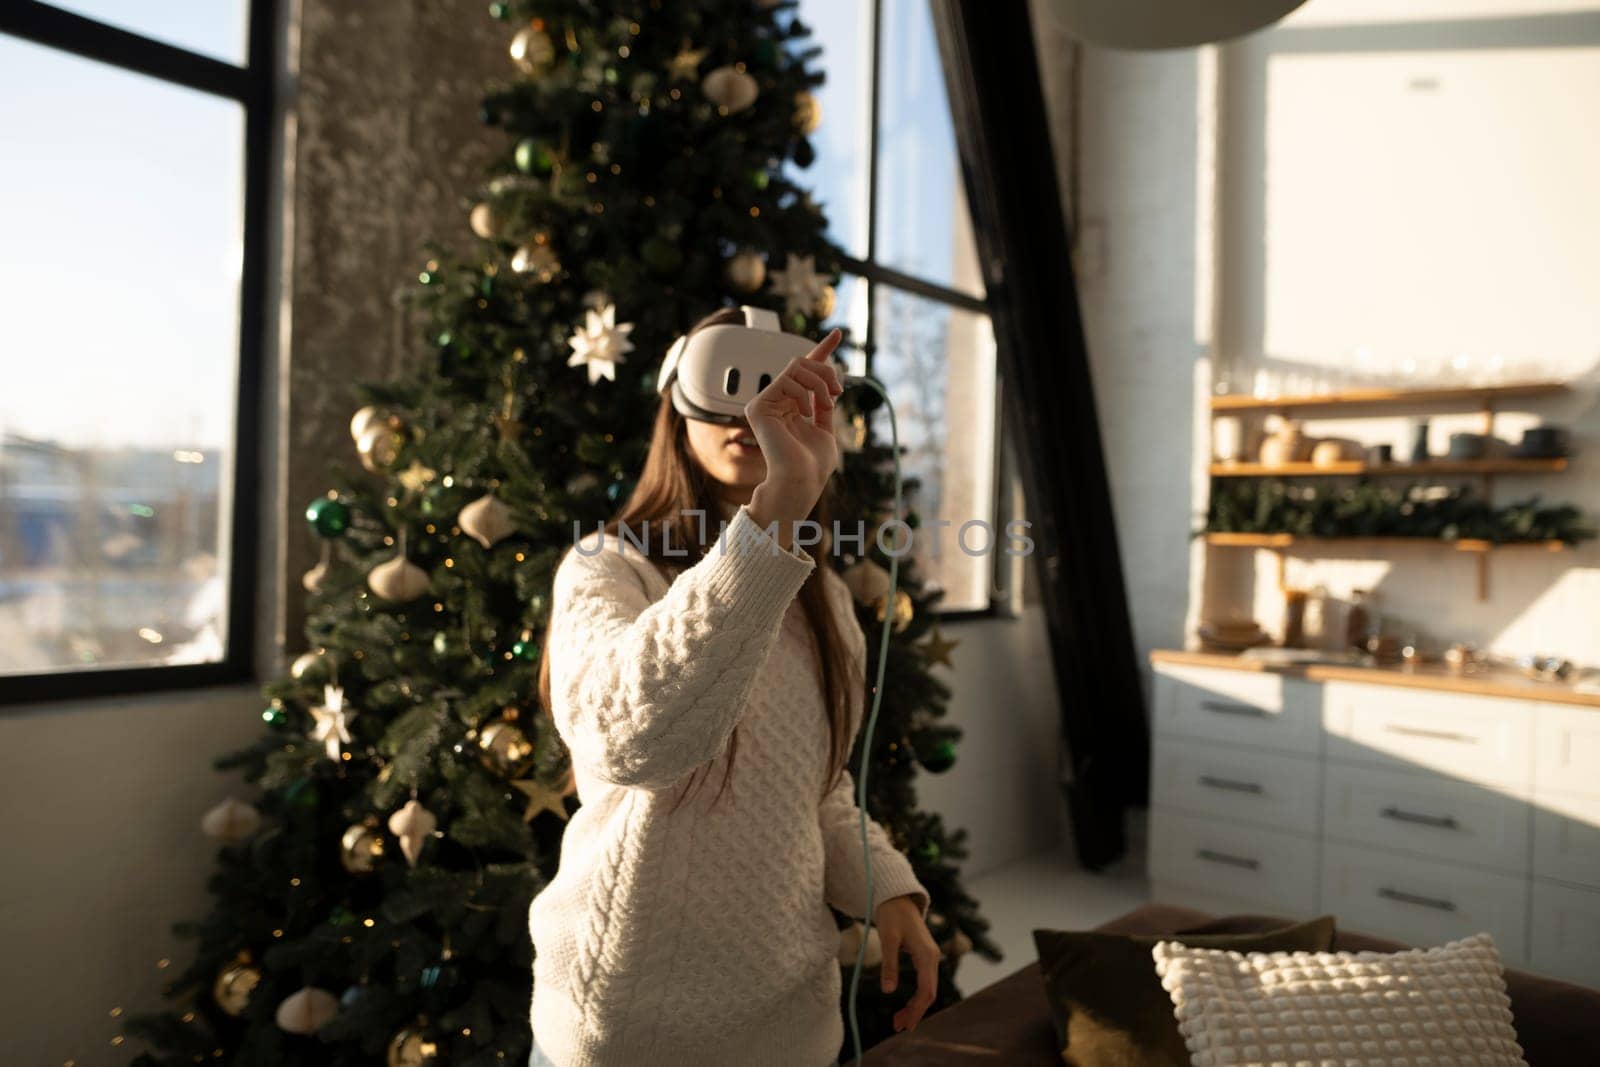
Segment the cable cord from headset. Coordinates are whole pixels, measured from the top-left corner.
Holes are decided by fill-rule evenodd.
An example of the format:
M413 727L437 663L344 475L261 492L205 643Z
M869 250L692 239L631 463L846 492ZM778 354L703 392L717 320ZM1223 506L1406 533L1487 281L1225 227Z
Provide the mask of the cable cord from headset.
M857 797L866 880L866 915L850 986L849 1015L856 1064L861 1061L862 1052L856 1000L869 938L873 925L874 891L867 809L868 772L873 735L882 697L888 650L895 616L894 607L897 590L899 552L890 553L889 581L884 608L877 669L871 710L867 719L861 748L862 754L857 776ZM903 506L901 466L897 424L893 404L882 384L872 377L849 375L845 382L868 386L880 394L888 411L894 471L894 515L897 519Z

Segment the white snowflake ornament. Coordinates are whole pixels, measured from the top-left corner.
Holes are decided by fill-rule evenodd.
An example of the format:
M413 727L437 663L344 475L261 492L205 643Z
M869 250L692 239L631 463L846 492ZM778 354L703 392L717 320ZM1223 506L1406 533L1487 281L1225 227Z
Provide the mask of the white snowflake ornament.
M785 298L786 311L810 314L827 289L827 277L816 272L813 256L800 256L793 253L787 253L785 269L770 271L771 288Z
M624 355L635 347L628 337L634 327L633 323L616 323L616 306L608 301L597 310L592 308L586 311L586 325L572 335L569 342L574 351L567 366L587 365L589 384L594 385L602 376L614 382L616 364L624 361Z

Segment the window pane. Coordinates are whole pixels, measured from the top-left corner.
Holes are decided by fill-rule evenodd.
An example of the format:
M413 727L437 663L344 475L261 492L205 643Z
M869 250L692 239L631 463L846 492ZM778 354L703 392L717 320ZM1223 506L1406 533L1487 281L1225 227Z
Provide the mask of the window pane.
M790 179L812 190L812 197L823 206L828 222L828 236L848 254L863 259L867 251L868 162L870 150L871 3L860 0L801 0L797 14L812 33L805 46L823 49L813 64L826 74L826 81L812 93L820 106L821 124L810 137L817 158L809 168L798 168L791 160L785 164Z
M903 453L902 475L919 477L921 485L907 503L921 518L913 552L928 583L946 590L940 611L974 610L988 607L993 554L1007 546L1004 530L994 527L995 345L989 318L879 284L874 299L876 349L872 372L882 381L894 403ZM887 410L880 408L874 415L874 439L886 445L891 441Z
M875 261L908 274L981 297L984 292L946 94L942 64L926 0L883 0L879 119L879 171L875 225Z
M248 0L161 0L157 3L130 3L126 0L51 0L52 5L156 40L241 66L246 65L248 54Z
M219 660L224 646L242 248L243 111L229 102L0 35L0 92L9 103L0 119L0 321L4 322L0 399L0 674Z
M823 324L823 333L836 326L847 331L847 338L836 351L835 355L846 363L847 374L866 374L866 360L862 345L866 339L867 321L867 286L864 278L844 272L836 288L835 308Z

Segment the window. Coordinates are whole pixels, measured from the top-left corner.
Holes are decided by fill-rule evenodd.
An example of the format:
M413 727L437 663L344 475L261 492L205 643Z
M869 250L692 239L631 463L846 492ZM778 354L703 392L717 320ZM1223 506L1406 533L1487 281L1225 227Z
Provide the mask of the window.
M256 385L260 357L262 232L270 118L270 6L241 0L160 5L161 15L122 12L113 25L94 18L128 6L82 0L64 7L17 1L0 8L0 151L0 309L5 331L0 412L0 701L31 700L215 683L247 677L254 568Z
M937 610L944 614L987 612L1005 533L997 518L996 471L998 432L995 345L946 95L941 57L927 0L801 0L797 14L812 29L827 80L817 94L822 121L813 138L817 162L793 176L811 187L828 218L830 236L848 255L835 318L849 325L855 337L864 339L864 367L883 382L894 403L903 449L903 475L919 479L919 491L907 502L921 519L912 553L928 586L945 592ZM878 411L873 434L883 444L889 443L888 415Z

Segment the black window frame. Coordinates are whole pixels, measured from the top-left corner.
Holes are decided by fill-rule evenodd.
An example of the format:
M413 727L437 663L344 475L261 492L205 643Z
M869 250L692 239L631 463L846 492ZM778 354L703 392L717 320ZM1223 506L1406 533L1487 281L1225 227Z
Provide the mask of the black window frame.
M879 287L901 291L950 308L986 316L993 326L996 312L986 284L986 295L981 297L878 263L877 213L880 171L880 100L882 80L883 0L865 0L871 7L869 70L867 197L865 220L866 248L863 259L846 253L840 258L846 272L864 280L866 332L858 345L866 360L866 373L872 373L877 347L877 296ZM968 609L947 609L936 605L932 610L942 623L1011 616L1006 603L1011 596L1009 567L1002 565L1012 557L993 551L987 555L988 595L985 607ZM1003 408L1000 398L1004 383L997 360L991 480L994 489L989 502L989 514L982 517L998 530L1006 494L1001 480L1005 477ZM969 224L976 230L980 221L971 208L972 189L966 188ZM953 127L957 113L950 101L944 101ZM941 46L939 61L946 65L951 58ZM959 150L952 163L960 168ZM930 27L936 12L929 8Z
M245 683L257 678L254 661L259 553L260 408L266 314L268 196L271 180L277 0L249 0L246 66L238 66L33 0L11 0L0 6L0 33L172 84L238 102L244 109L243 261L241 266L229 552L228 599L224 658L212 663L64 670L0 676L0 707Z

